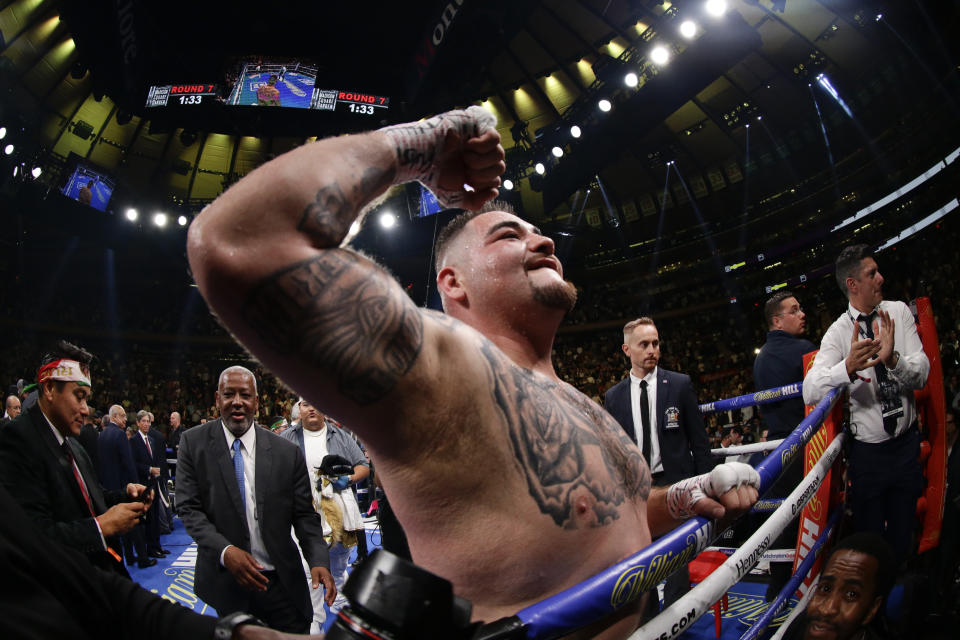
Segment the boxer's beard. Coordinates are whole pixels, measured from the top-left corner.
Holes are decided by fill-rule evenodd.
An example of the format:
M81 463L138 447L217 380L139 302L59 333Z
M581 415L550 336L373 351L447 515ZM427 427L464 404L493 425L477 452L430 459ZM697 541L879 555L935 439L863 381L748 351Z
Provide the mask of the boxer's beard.
M575 286L570 282L565 280L562 283L558 282L543 286L534 287L533 292L533 297L535 301L549 308L558 309L568 312L574 307L577 299L577 292Z

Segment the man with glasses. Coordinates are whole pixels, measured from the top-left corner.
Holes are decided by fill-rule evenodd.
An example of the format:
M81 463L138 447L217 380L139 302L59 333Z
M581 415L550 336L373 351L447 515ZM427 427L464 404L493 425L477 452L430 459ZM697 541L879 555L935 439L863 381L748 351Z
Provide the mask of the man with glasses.
M805 314L796 297L789 291L778 291L764 304L764 314L768 330L767 339L757 356L754 365L754 384L757 391L778 387L801 381L803 377L803 355L817 349L813 343L802 337L805 330ZM797 397L763 405L760 409L768 429L767 440L785 438L804 418L804 406L802 398ZM795 460L784 472L766 496L781 498L786 497L797 485L803 477L803 465ZM791 575L792 564L771 562L771 580L766 593L768 601L774 599ZM797 521L793 521L776 542L778 548L793 547L797 536Z

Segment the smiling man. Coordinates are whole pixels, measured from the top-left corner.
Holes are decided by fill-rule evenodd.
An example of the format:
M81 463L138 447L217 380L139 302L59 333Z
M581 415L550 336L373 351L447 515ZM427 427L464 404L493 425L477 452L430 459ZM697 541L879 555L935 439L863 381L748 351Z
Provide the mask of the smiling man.
M805 612L790 627L784 637L789 640L874 640L883 636L878 630L886 598L894 584L896 575L896 562L891 548L878 534L865 532L851 535L840 541L829 556Z
M921 492L920 443L913 392L925 385L930 368L910 309L901 301L883 301L882 288L884 280L867 245L852 245L842 250L836 262L836 281L849 300L847 308L825 333L819 351L803 384L803 398L808 405L815 405L832 387L845 386L849 392L851 432L854 438L848 461L849 503L851 509L855 531L872 531L882 534L894 549L898 562L903 562L910 554L915 523L916 501Z
M213 203L192 223L187 252L200 290L220 318L261 361L321 411L350 426L365 443L407 537L414 562L451 581L457 594L472 601L474 619L493 621L590 577L650 543L650 530L665 532L696 511L711 516L747 508L756 496L750 469L727 468L726 483L703 476L668 489L651 489L650 473L637 447L604 410L557 376L551 360L555 332L576 298L548 237L498 203L483 206L496 196L505 159L492 114L477 106L365 134L332 138L298 148L258 168ZM443 205L481 211L458 216L442 231L436 246L437 285L446 314L418 308L389 273L365 257L339 245L362 210L394 185L417 179L431 189ZM636 602L609 616L585 633L626 636L638 622Z
M296 446L254 423L258 408L257 385L252 371L235 365L221 372L215 399L221 418L187 430L181 438L178 462L177 505L186 530L199 544L194 592L222 616L236 612L252 613L277 630L305 634L313 614L307 583L301 565L300 555L290 534L292 526L310 568L311 588L326 587L328 606L336 595L320 518L314 511L304 458Z
M141 484L127 483L124 491L103 490L92 461L76 439L89 412L87 401L91 392L90 353L62 340L56 351L43 357L37 379L38 402L0 431L0 479L10 493L45 534L56 541L81 551L94 565L127 576L120 555L121 546L118 536L131 531L151 503L138 500L147 489Z

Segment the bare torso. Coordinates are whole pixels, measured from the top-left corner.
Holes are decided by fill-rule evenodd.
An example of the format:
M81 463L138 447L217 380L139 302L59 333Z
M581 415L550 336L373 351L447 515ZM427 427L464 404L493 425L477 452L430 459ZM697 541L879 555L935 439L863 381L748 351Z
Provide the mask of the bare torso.
M415 462L373 450L373 455L394 509L406 532L415 563L452 581L458 594L473 602L474 619L490 621L516 613L520 609L586 579L651 543L646 515L651 476L639 450L609 414L571 386L513 364L492 342L456 322L446 328L459 334L464 359L481 365L469 386L444 387L434 406L406 419L443 421L444 436L424 445Z

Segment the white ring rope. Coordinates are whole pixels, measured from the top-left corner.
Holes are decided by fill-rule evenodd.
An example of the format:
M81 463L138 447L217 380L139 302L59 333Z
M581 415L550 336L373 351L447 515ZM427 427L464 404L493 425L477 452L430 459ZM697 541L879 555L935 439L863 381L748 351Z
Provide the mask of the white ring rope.
M760 556L759 561L784 562L793 562L796 551L796 548L769 549ZM705 551L718 551L726 554L731 557L739 548L730 547L710 546L705 549Z
M814 466L778 508L730 558L693 589L630 636L629 640L668 640L677 636L702 615L731 587L741 579L753 568L772 542L801 511L823 481L841 450L846 434L839 433Z
M724 456L748 454L773 450L784 440L782 439L772 440L744 445L733 446L725 448L715 448L710 450L710 453L715 456Z

